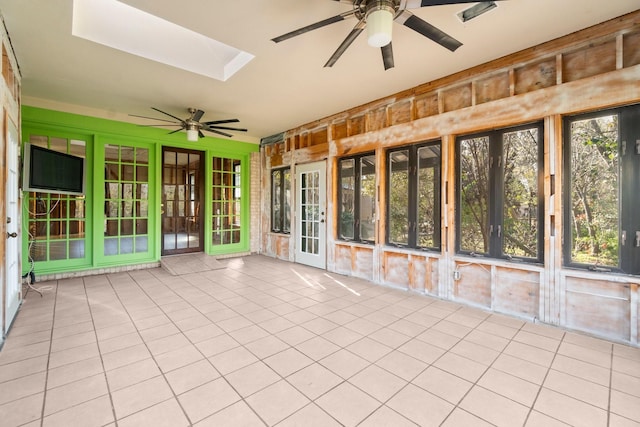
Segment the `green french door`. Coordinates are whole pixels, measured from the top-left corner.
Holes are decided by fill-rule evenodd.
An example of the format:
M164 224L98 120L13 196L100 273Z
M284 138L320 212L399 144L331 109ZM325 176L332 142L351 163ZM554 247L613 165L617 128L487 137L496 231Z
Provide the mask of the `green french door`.
M162 255L169 255L194 252L202 252L204 243L203 234L203 222L202 201L204 197L204 153L200 151L163 147L162 197Z

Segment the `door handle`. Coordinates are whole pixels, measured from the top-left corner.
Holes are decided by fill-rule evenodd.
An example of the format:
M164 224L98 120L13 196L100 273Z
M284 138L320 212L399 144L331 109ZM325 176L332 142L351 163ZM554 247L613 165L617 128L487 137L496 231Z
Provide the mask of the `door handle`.
M7 238L16 238L18 236L17 232L13 232L11 233L7 232Z

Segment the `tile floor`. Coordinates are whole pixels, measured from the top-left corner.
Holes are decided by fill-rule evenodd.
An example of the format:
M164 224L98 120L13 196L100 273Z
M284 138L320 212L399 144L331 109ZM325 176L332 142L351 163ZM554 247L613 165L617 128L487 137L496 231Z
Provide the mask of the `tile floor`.
M160 268L39 283L45 297L29 292L0 356L0 426L15 426L169 426L418 426L640 426L640 350L571 332L381 286L261 256L224 260L224 269L174 276Z

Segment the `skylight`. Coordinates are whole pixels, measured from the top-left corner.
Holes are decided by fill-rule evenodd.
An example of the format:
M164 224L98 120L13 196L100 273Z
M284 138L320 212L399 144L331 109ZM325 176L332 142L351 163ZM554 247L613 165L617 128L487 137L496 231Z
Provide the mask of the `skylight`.
M252 54L245 52L115 0L74 0L72 35L148 59L188 71L223 81L227 80L254 58Z

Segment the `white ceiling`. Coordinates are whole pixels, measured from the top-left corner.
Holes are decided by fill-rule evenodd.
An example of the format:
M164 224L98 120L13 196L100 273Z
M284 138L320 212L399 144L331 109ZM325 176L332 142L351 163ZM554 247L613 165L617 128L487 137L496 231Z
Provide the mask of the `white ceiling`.
M4 17L21 70L23 104L125 121L149 124L153 122L132 118L129 114L163 118L152 106L186 119L188 106L205 110L203 121L240 118L239 126L250 129L246 134L236 133L236 139L255 142L259 139L418 85L573 32L638 9L638 0L508 0L499 2L499 7L467 23L461 23L455 15L473 4L426 7L412 12L465 44L453 53L406 27L394 23L393 44L395 67L385 72L379 49L369 47L363 33L332 68L322 67L356 23L355 19L348 19L277 44L271 41L273 37L349 10L348 3L325 0L181 0L123 0L130 5L254 55L254 59L225 82L181 70L72 36L72 0L0 0L0 12ZM156 34L157 43L166 43L164 34Z

